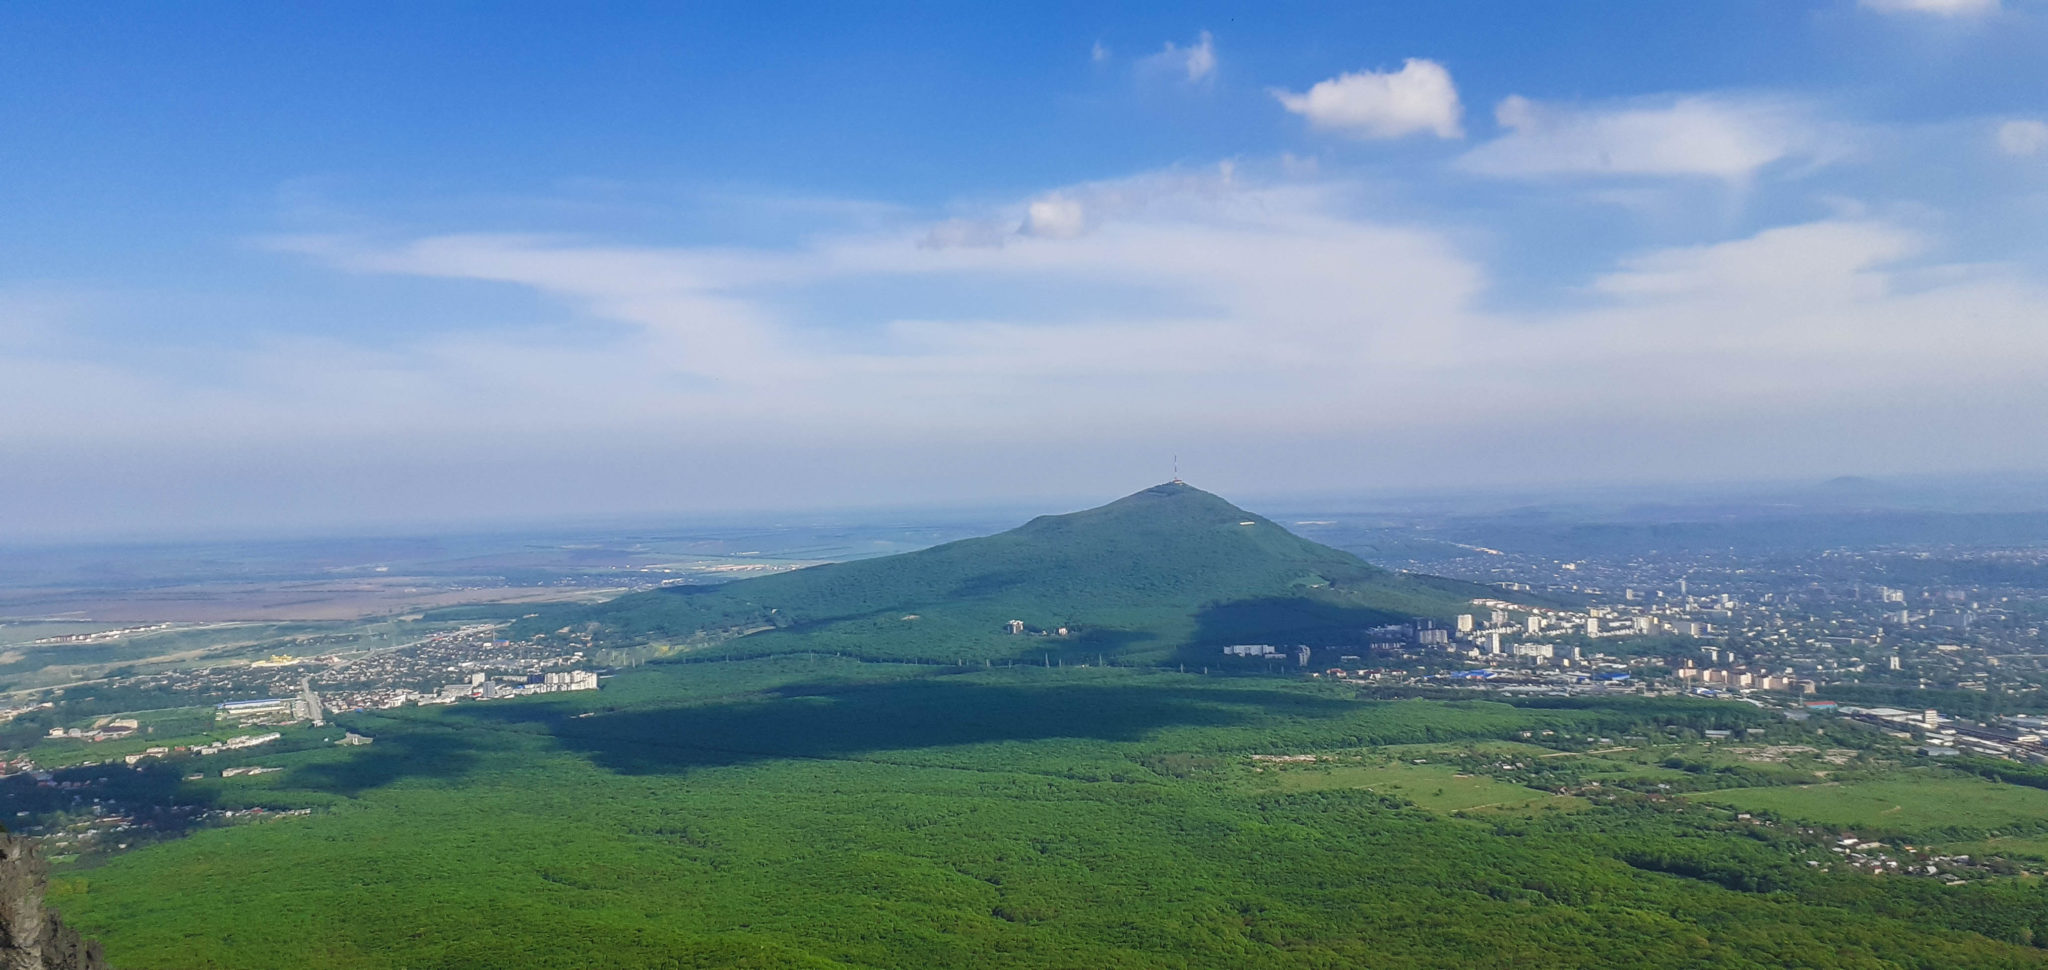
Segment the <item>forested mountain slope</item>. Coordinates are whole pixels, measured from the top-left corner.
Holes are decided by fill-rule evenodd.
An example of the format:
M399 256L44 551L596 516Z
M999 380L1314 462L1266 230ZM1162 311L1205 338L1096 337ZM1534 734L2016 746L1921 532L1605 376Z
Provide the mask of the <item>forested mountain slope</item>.
M876 657L940 659L1118 655L1158 660L1186 650L1254 637L1262 643L1353 643L1370 625L1463 612L1487 587L1383 570L1345 552L1315 543L1200 489L1176 482L1155 486L1093 510L1037 518L1014 530L897 556L827 565L711 587L674 587L631 595L593 606L558 608L523 622L514 636L562 631L602 633L610 642L723 641L719 648L750 653L828 649ZM1028 636L1008 635L1005 624L1014 619L1026 623ZM738 640L722 639L749 630L757 634Z

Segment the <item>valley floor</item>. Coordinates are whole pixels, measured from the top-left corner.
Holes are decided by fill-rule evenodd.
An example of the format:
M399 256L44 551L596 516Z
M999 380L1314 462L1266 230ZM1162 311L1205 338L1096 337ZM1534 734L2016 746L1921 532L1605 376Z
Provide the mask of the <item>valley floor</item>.
M2022 870L2048 834L2048 792L1909 764L1871 734L1821 738L1742 704L1632 699L1519 707L1484 701L1366 700L1340 685L1096 668L952 670L792 657L730 663L645 666L584 694L344 717L372 746L320 745L250 757L283 771L204 781L213 798L310 813L206 829L67 872L49 902L105 945L115 966L160 968L845 967L1849 967L2048 966L2048 892L2036 882L1943 862L1940 876L1871 875L1837 850L1844 831L1923 849L2003 841ZM1756 729L1740 744L1703 742L1707 728Z

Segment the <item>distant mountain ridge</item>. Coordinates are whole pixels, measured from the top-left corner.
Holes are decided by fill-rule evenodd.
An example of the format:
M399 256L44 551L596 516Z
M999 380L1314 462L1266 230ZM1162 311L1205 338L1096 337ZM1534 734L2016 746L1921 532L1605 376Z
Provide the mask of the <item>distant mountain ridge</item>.
M1491 589L1473 584L1399 573L1370 565L1354 555L1298 537L1273 522L1184 483L1170 481L1087 511L1037 517L1014 530L899 555L820 566L709 587L673 587L620 597L605 604L549 611L520 626L515 635L580 629L604 633L608 641L699 642L751 631L716 648L754 652L830 649L879 658L1003 658L1027 655L1124 656L1163 659L1177 652L1268 633L1284 641L1317 643L1356 640L1365 627L1420 616L1446 618ZM1004 627L1019 619L1037 636L1022 641Z

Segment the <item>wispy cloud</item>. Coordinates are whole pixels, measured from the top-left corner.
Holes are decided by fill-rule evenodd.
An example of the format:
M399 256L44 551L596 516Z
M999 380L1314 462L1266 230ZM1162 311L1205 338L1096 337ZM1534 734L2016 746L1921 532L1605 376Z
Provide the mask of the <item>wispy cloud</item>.
M1461 166L1475 173L1506 178L1541 178L1582 176L1683 177L1742 180L1773 164L1794 160L1812 163L1828 160L1845 150L1839 130L1823 122L1804 104L1794 99L1762 96L1684 95L1588 106L1548 104L1513 95L1498 104L1494 117L1505 133L1463 155Z
M1143 58L1139 63L1140 72L1179 75L1188 83L1202 82L1214 74L1218 63L1212 34L1204 29L1194 43L1184 46L1168 41L1159 52Z
M1351 215L1353 189L1339 180L1305 184L1165 173L1120 182L1068 187L1018 204L1027 228L1002 246L920 246L933 227L836 237L791 251L626 247L544 236L441 235L390 244L352 238L294 239L283 245L338 270L508 284L561 303L580 323L566 332L509 332L426 339L394 356L321 345L275 345L251 354L245 372L296 376L210 392L294 435L326 413L456 430L518 422L545 428L718 425L732 433L862 436L1028 434L1078 421L1107 434L1207 422L1232 434L1278 434L1307 407L1355 433L1404 426L1463 427L1500 419L1503 402L1517 402L1517 419L1598 423L1612 408L1745 411L1765 391L1790 408L1942 395L1952 408L1958 380L1992 397L2019 393L2048 362L2048 338L2033 323L2048 313L2041 290L1996 267L1951 269L1930 280L1911 273L1933 242L1901 226L1865 219L1792 224L1726 243L1639 253L1587 282L1583 307L1535 314L1486 308L1490 273L1447 234ZM807 292L827 306L851 292L900 294L873 327L790 311L783 299ZM985 302L969 313L932 311L918 295L958 282L1044 294L1027 308ZM1487 395L1444 395L1469 379L1484 379ZM1102 311L1106 286L1126 309ZM57 376L21 385L49 391ZM999 210L973 224L1002 225Z
M2006 121L1997 127L1995 137L1998 147L2004 154L2017 157L2030 157L2048 150L2048 122L2031 119Z
M1860 5L1865 8L1885 13L1930 15L1944 17L1976 17L1998 12L2001 8L2001 0L1860 0Z
M994 441L1056 443L1063 457L1115 464L1133 441L1199 438L1216 448L1259 448L1300 433L1305 414L1328 443L1487 439L1536 473L1557 474L1535 451L1653 421L1677 428L1710 413L1717 423L1688 442L1699 461L1800 462L1816 450L1893 444L1885 414L1935 413L1984 422L2018 402L2048 408L2036 376L2048 366L2048 292L2016 268L1929 265L1942 240L1870 214L1783 225L1723 242L1636 252L1587 277L1569 307L1523 308L1458 233L1373 217L1367 189L1341 178L1260 178L1277 163L1064 186L931 222L849 231L781 249L635 245L549 234L449 233L397 238L312 234L272 240L273 247L342 273L501 286L546 308L541 323L434 333L373 346L340 338L261 337L236 350L211 349L205 374L103 352L90 340L0 346L0 412L23 417L0 428L0 451L17 457L80 448L277 457L321 450L470 454L485 441L523 450L560 448L624 463L650 440L731 474L733 502L764 486L742 472L768 447L875 453L929 461ZM2035 445L2011 445L2013 460L2048 460ZM0 312L28 319L22 305L0 300ZM1723 450L1705 443L1737 428Z

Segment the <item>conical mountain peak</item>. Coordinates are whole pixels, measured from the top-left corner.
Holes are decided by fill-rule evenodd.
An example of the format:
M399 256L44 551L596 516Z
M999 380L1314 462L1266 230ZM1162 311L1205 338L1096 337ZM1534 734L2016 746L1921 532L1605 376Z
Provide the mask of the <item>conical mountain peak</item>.
M1170 655L1204 636L1205 619L1238 604L1260 604L1258 616L1269 615L1269 604L1313 600L1317 622L1370 626L1422 614L1449 616L1482 588L1389 572L1345 552L1304 539L1211 493L1177 481L1155 485L1093 509L1040 517L1006 532L894 556L820 566L713 587L678 587L624 596L609 603L537 619L547 630L581 622L647 640L718 640L736 631L777 630L780 641L746 637L750 647L801 650L825 647L881 657L1002 656L1025 648L1023 641L988 639L1017 619L1030 629L1088 631L1090 649Z
M1149 487L1102 506L1077 512L1038 517L1021 530L1085 527L1104 529L1150 528L1177 524L1186 525L1203 523L1232 524L1243 522L1269 523L1218 496L1182 482L1175 481Z

